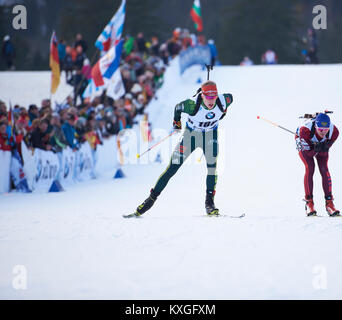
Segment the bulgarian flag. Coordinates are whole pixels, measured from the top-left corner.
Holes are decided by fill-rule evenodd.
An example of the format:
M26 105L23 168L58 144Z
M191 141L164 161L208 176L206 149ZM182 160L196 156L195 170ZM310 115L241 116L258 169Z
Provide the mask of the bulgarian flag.
M193 6L190 13L191 17L195 24L195 27L198 32L202 32L203 30L203 25L202 21L201 12L200 0L194 0Z
M56 34L57 33L53 32L50 44L50 67L52 71L51 80L51 93L54 94L56 92L60 82L60 67L58 51L58 46Z

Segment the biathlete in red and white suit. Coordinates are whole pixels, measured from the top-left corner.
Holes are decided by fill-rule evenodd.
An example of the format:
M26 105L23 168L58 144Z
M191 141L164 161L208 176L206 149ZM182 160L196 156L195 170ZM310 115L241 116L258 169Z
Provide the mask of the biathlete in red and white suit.
M331 216L339 215L339 211L335 209L333 202L332 187L332 181L328 167L329 150L338 137L339 136L339 132L337 128L330 120L329 116L324 113L320 113L313 119L297 129L296 139L297 147L299 151L299 155L305 166L304 186L305 188L306 213L308 216L315 215L317 213L314 207L313 194L313 178L315 167L315 163L314 158L316 158L320 173L322 177L322 183L325 196L327 213Z

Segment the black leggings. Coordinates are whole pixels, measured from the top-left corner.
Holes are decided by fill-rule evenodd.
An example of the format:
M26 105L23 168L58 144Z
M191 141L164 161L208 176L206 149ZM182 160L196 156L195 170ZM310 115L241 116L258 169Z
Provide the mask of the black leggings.
M182 139L173 152L169 165L159 178L154 188L154 192L160 193L162 192L171 178L178 170L195 149L200 148L202 149L206 159L207 167L207 172L206 185L207 191L215 191L217 180L217 175L216 171L217 165L218 147L218 136L217 129L206 132L191 131L187 128L184 133Z

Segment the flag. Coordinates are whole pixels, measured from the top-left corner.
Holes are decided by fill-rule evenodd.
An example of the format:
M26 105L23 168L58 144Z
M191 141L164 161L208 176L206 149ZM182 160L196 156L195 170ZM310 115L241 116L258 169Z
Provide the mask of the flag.
M115 100L117 100L124 96L126 92L125 89L121 74L120 68L118 68L111 79L107 88L107 95Z
M100 94L103 90L109 86L116 86L115 81L117 79L122 81L121 76L120 69L119 69L123 44L123 39L117 44L119 45L114 46L101 58L99 60L93 68L91 73L92 77L83 95L84 99L94 95L96 93ZM120 73L119 77L117 72Z
M19 153L17 149L13 149L12 154L10 168L10 175L15 186L17 191L23 192L26 193L30 193L32 192L29 187L28 184L24 170L24 167L23 162Z
M25 192L26 193L30 193L31 191L28 186L27 180L24 171L24 165L21 157L18 150L16 144L12 150L11 162L10 167L10 175L15 186L17 191ZM16 138L14 128L15 123L13 111L12 106L10 101L10 110L8 116L9 125L11 126L11 137L13 137L13 140L15 144L16 142Z
M9 125L8 132L9 138L12 137L13 137L14 142L16 138L15 136L14 127L15 123L14 118L14 113L13 111L11 101L10 104L10 109L8 115L8 127Z
M108 52L111 48L119 43L123 30L124 23L125 19L126 4L126 0L122 0L121 6L120 7L111 20L100 35L94 45L100 50L104 52Z
M193 6L190 13L191 17L195 24L195 27L198 32L202 32L203 30L203 26L201 13L200 0L194 0Z
M8 113L8 124L9 126L13 126L14 123L13 118L13 112L12 107L10 102L10 109Z
M123 41L120 41L117 46L112 47L95 65L92 70L92 79L94 80L96 87L100 87L106 84L105 83L106 79L110 79L118 68L120 64L121 54L123 45Z
M88 98L93 97L96 95L100 96L105 88L104 86L98 87L96 87L96 86L93 79L90 79L88 83L88 85L85 90L82 96L84 97L82 98Z
M52 71L51 80L51 93L53 94L56 92L60 82L60 68L58 52L58 43L57 39L56 34L54 31L51 38L50 47L50 67Z

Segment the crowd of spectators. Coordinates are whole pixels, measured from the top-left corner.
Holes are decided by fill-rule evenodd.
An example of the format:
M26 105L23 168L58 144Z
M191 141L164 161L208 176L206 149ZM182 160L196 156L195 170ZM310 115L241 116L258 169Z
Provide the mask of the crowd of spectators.
M88 98L83 99L82 94L90 79L91 69L90 62L87 53L89 49L81 34L76 35L76 41L70 46L63 40L59 41L58 48L61 70L65 75L67 83L74 87L74 95L70 94L63 102L57 103L53 106L49 99L44 99L39 106L32 104L25 107L16 105L11 108L11 116L9 106L4 102L0 100L0 149L9 151L16 147L21 155L20 145L22 141L31 149L37 148L58 153L68 146L76 152L79 148L81 143L88 141L93 150L107 138L118 133L121 129L130 128L137 122L136 116L145 114L145 107L155 96L156 91L162 86L166 68L170 60L182 50L199 43L206 44L203 36L196 37L190 34L188 30L177 28L170 39L162 43L155 36L147 40L141 31L135 38L127 34L125 39L120 68L126 93L120 99L114 100L106 95L106 91L93 99Z

